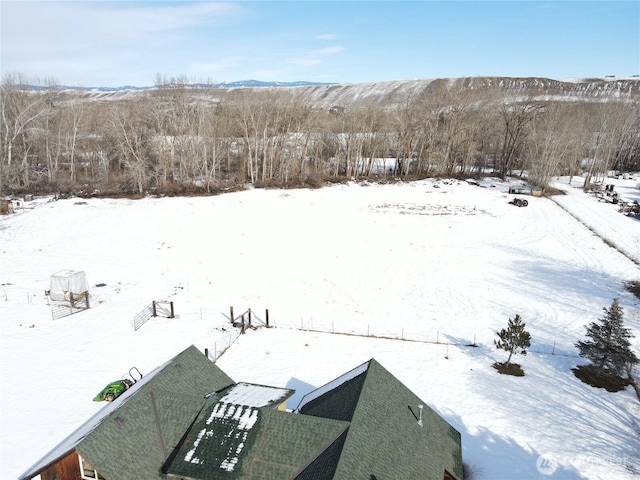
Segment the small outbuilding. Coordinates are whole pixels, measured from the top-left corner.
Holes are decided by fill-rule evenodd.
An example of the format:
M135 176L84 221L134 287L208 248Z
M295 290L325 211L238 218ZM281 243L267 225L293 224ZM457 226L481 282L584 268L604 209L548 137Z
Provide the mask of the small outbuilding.
M85 296L89 289L87 278L85 272L66 269L58 272L52 275L50 279L50 286L49 295L52 301L68 301L73 302L74 297Z

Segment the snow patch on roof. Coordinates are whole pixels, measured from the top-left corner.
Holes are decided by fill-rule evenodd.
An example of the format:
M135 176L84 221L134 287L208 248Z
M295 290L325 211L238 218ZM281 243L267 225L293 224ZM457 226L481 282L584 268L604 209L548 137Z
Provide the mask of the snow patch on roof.
M238 383L228 389L224 397L220 398L220 402L259 408L271 405L283 400L292 391L288 389L245 383Z
M250 407L243 410L243 406L220 402L215 405L209 417L206 422L207 425L214 423L216 419L232 419L237 422L238 422L237 427L242 430L248 430L252 428L257 419L257 411L254 407Z
M205 435L209 434L210 437L213 433L212 431L207 431L206 429L202 429L198 434L197 438L194 442L193 448L187 452L184 459L188 462L196 464L200 464L202 460L194 456L198 446Z
M202 441L215 441L216 437L215 432L226 429L222 426L226 426L227 434L218 437L219 443L227 448L226 454L220 463L220 468L227 471L233 471L238 462L245 445L248 434L258 420L259 411L257 407L218 402L214 406L206 422L207 427L200 430L192 447L184 456L184 462L195 464L204 464L203 458L206 453L207 448L204 443L198 456L199 447Z

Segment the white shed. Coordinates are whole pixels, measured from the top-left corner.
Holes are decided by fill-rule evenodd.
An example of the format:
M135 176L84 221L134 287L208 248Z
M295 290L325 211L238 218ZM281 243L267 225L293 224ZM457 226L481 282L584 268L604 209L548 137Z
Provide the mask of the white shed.
M50 289L49 294L51 299L55 301L71 301L71 295L78 295L89 291L89 287L88 282L84 271L66 270L61 270L50 277Z

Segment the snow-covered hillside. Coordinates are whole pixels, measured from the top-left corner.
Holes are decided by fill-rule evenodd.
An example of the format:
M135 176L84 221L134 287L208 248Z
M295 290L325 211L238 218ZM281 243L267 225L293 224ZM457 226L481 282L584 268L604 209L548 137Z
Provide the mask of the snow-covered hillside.
M105 385L135 366L144 374L192 344L219 356L218 365L235 380L297 389L291 408L302 395L374 357L462 433L464 461L477 471L476 480L547 478L570 479L632 479L640 475L640 403L631 388L614 394L582 384L569 369L585 362L576 356L575 341L584 337L584 326L599 317L614 297L619 297L627 325L636 336L634 347L640 355L640 302L624 289L624 281L640 280L640 221L619 214L615 205L599 202L562 178L557 185L569 192L552 200L530 196L526 209L510 205L509 184L489 179L478 186L458 180L428 180L411 183L338 185L314 190L248 190L214 197L36 200L16 214L0 218L0 477L13 480L104 405L91 400ZM91 286L91 310L54 320L46 295L51 274L64 269L85 270ZM506 356L493 347L494 333L519 313L533 337L530 355L516 358L527 374L521 378L501 376L490 366ZM256 330L240 336L228 325L229 306L238 314L251 307L256 319L264 321L267 308L273 328ZM152 300L173 300L178 318L153 318L135 332L130 323ZM612 180L629 200L640 199L634 180Z
M207 98L225 99L227 95L233 96L240 89L259 92L270 89L295 91L310 105L316 108L328 108L332 106L350 107L365 102L392 108L406 105L410 100L434 94L443 86L451 87L455 86L463 90L486 92L514 98L527 98L539 101L598 101L634 99L640 94L640 78L601 78L557 80L537 77L529 78L505 77L470 77L466 78L446 78L412 79L372 82L333 84L316 84L309 82L300 82L288 83L246 81L212 85L187 85L194 94ZM75 95L89 100L108 101L136 98L152 91L155 87L88 88L81 91L67 87L60 87L70 92L75 90Z
M514 98L528 98L538 101L546 100L565 101L596 101L626 99L632 99L640 93L640 78L624 79L588 79L569 81L563 81L544 78L477 77L467 78L433 79L419 79L351 84L325 85L303 87L298 89L311 105L328 107L332 105L350 106L364 101L392 107L406 105L410 100L435 93L444 85L449 88L454 86L462 90L486 92L489 97L492 93Z

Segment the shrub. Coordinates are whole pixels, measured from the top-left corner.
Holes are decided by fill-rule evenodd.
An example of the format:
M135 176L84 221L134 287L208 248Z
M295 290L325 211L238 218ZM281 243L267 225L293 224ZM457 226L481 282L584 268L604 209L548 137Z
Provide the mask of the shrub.
M515 363L499 363L497 362L492 365L499 373L507 375L516 376L520 377L525 375L523 370L519 364Z
M629 281L625 283L625 288L639 299L640 299L640 281Z
M626 379L607 371L601 371L592 365L584 365L573 368L572 370L577 378L579 378L582 382L597 388L603 388L610 392L615 392L623 390L632 382L628 379Z

